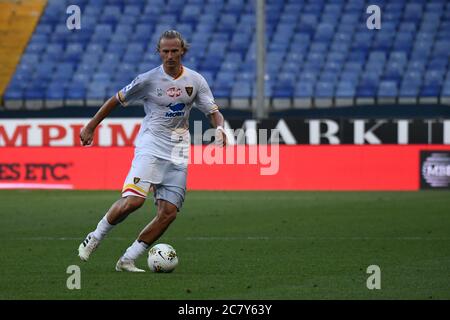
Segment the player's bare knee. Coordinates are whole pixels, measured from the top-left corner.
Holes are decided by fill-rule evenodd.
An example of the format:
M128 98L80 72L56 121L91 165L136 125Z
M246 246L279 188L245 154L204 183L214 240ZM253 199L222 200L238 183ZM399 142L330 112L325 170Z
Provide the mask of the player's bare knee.
M130 213L138 209L144 204L145 200L144 198L133 196L130 196L126 197L122 208L123 212Z

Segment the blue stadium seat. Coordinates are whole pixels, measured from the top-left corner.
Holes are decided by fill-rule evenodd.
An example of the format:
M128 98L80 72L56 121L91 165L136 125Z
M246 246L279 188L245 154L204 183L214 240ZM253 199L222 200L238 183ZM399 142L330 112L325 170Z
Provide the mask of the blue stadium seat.
M236 72L235 77L236 81L246 81L251 83L254 82L255 78L255 73L253 72L248 72L242 71L237 73Z
M215 99L226 99L230 98L231 94L231 87L226 87L220 84L215 84L213 89Z
M431 85L424 85L421 90L420 93L421 96L426 97L438 97L440 94L440 88L439 86L434 84L429 84Z
M72 79L72 83L84 84L84 85L88 84L91 78L92 77L88 74L84 73L75 73Z
M39 86L41 87L28 87L25 91L24 95L24 99L31 100L40 100L45 98L45 87L43 86Z
M421 72L413 71L407 71L403 77L403 83L407 83L413 85L420 86L422 82L422 74Z
M376 85L379 83L381 76L380 78L380 73L376 71L366 70L361 74L360 81L363 83L370 83L374 85Z
M99 19L101 23L109 23L114 24L118 22L122 13L120 8L119 6L111 5L106 5L103 9L103 11Z
M396 98L398 94L397 82L393 81L381 81L379 84L378 93L378 97L381 98L386 98L384 97L392 98Z
M412 71L413 70L418 71L422 71L425 69L426 65L426 61L423 59L413 59L411 58L408 64L407 69Z
M366 83L367 84L362 84L358 85L357 89L357 93L356 91L358 97L367 98L372 98L376 96L376 87L375 85Z
M73 62L77 62L80 60L83 50L83 45L82 45L78 43L72 43L67 45L64 55L64 60L67 61Z
M84 86L80 85L73 85L75 86L71 86L67 91L65 97L67 99L82 100L85 98L86 94L86 89Z
M303 66L303 71L306 72L310 72L319 73L322 68L321 64L319 63L314 62L306 61Z
M359 77L359 72L353 71L345 71L340 74L340 79L343 81L356 83L358 81Z
M329 97L333 97L334 93L334 90L335 86L334 82L326 81L320 81L320 80L316 83L314 95L319 98Z
M89 87L86 96L87 99L105 99L106 97L106 92L107 84L103 83L96 83L94 81Z
M281 83L284 85L288 85L292 88L295 84L297 77L297 76L295 73L291 72L280 72L278 75L277 80L276 78L277 83Z
M297 62L292 62L286 59L284 63L282 63L281 70L280 72L293 73L297 74L301 71L302 65L301 63Z
M410 83L404 82L400 88L399 96L402 97L411 97L415 98L419 95L419 91L420 85L415 85Z
M37 65L35 69L35 71L32 76L32 81L34 82L43 83L49 81L53 74L53 69L54 69L53 65L45 64L41 64L43 65Z
M320 41L329 41L333 38L334 32L335 30L333 25L332 24L323 22L318 24L315 35L315 40Z
M337 81L339 76L337 72L329 71L331 70L324 69L321 73L319 77L319 81L323 82L327 82L334 83Z
M12 86L8 87L4 95L4 99L7 100L19 100L24 98L24 96L23 89L15 86L11 87Z
M125 6L123 12L126 15L140 15L142 11L142 7L139 5L132 5L128 4L126 5Z
M252 87L250 83L245 81L240 81L242 82L235 82L233 85L231 92L231 97L234 98L250 98L252 95Z
M227 71L223 71L217 73L215 84L220 84L220 86L222 86L231 87L236 77L236 74L233 72Z
M296 97L300 97L307 98L312 97L314 93L314 84L311 82L298 82L294 88L294 93Z
M127 54L126 52L122 58L122 62L127 63L132 63L136 64L140 62L142 60L143 54L142 52L136 52L128 51Z
M398 81L402 78L403 70L404 72L404 67L400 64L396 62L388 62L385 67L385 70L383 75L383 79L386 80Z
M450 83L447 84L447 85L443 87L441 94L441 96L443 96L449 98L450 96Z
M264 83L265 98L266 97L273 97L274 91L274 85L271 80L266 80ZM251 97L256 98L257 96L257 87L258 86L254 85L252 87L252 93Z
M424 81L425 85L432 84L441 85L443 82L445 75L445 71L443 70L427 70L424 76Z
M336 97L339 98L352 98L355 96L356 92L356 87L354 82L342 80L338 84L337 88L336 89Z
M288 86L280 84L280 85L275 86L270 95L268 95L266 92L266 96L272 96L274 98L288 99L293 97L294 95L294 87L292 86ZM256 96L256 93L253 95Z
M53 25L51 24L41 23L36 26L35 34L34 32L33 37L34 38L35 38L40 35L47 35L53 32Z

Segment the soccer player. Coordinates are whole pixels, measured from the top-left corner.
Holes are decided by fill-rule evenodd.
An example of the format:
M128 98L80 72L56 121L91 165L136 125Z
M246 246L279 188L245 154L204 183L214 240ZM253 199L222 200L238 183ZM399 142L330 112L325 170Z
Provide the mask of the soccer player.
M227 140L223 127L224 119L217 106L207 82L200 74L182 65L182 58L188 50L188 45L180 33L174 30L168 30L161 35L157 47L162 62L160 66L138 76L129 84L108 100L103 105L79 134L83 146L92 144L95 129L108 114L119 104L126 106L130 104L142 103L146 113L136 140L134 158L122 189L122 197L114 203L98 224L95 230L89 233L78 249L80 258L86 262L108 232L130 214L142 206L149 193L153 191L157 212L155 218L143 229L136 239L117 262L116 271L145 272L135 266L135 260L149 248L165 231L175 219L185 200L187 168L190 140L188 125L189 114L193 104L209 118L212 126L216 128L216 143L225 147Z

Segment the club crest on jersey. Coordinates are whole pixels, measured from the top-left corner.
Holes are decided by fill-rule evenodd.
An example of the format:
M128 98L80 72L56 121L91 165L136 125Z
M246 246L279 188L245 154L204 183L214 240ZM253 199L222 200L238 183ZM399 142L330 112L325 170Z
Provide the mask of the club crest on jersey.
M167 97L168 96L174 98L178 97L180 96L182 92L180 88L175 87L171 87L166 90Z
M191 96L193 92L193 87L191 86L187 86L185 87L186 93L189 95L187 96Z
M157 88L156 93L157 91L157 96L160 97L163 95L163 90L161 88Z
M185 111L182 110L184 109L186 105L184 103L180 103L172 105L172 103L168 104L170 105L165 106L171 110L165 113L165 117L169 117L171 118L175 117L184 116L185 112Z
M140 179L141 178L136 177L135 176L133 180L134 184L135 184L139 183Z

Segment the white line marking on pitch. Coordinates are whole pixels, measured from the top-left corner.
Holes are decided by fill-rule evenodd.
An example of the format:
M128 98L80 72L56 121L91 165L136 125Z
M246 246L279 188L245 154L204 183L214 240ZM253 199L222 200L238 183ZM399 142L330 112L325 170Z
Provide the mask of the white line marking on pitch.
M169 241L181 240L194 241L231 241L254 240L295 240L302 241L325 240L340 240L344 241L349 240L377 240L422 241L448 241L450 238L446 237L438 238L434 237L266 237L262 236L244 237L201 237L181 237L165 238ZM17 238L9 238L4 240L33 241L71 241L82 240L85 238L79 237L21 237ZM107 237L106 240L121 241L128 241L134 237L125 238L127 237Z

